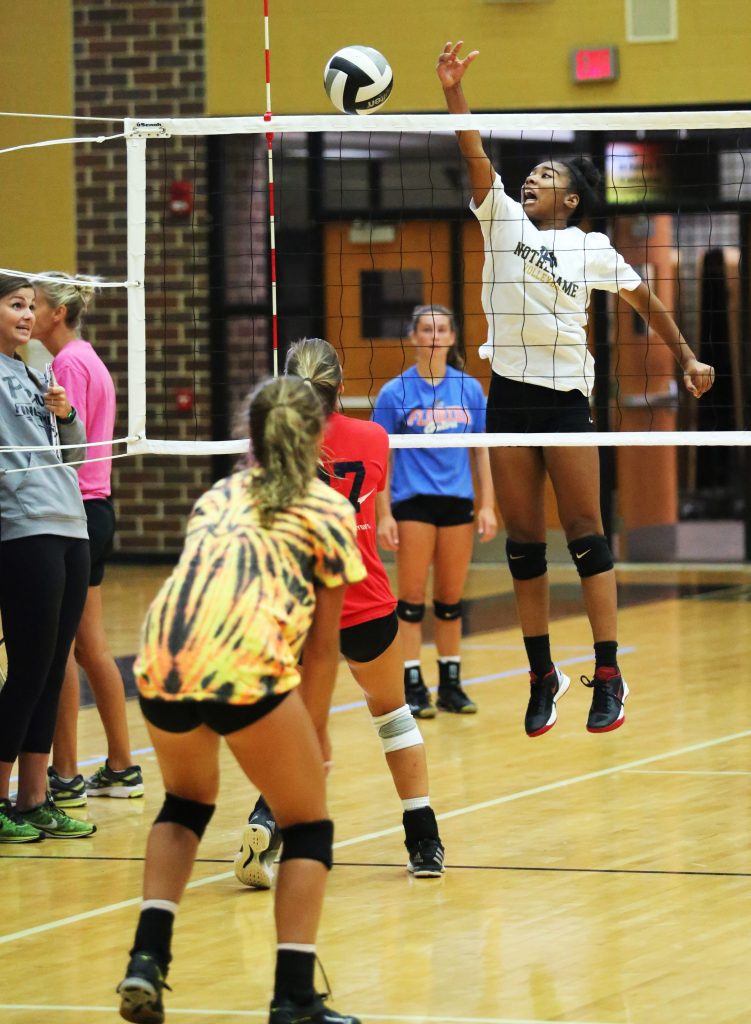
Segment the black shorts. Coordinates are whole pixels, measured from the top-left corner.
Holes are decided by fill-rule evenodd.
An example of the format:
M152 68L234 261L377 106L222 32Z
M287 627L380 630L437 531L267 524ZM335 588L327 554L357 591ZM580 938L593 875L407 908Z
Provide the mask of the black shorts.
M100 586L103 580L106 560L112 554L116 522L114 509L110 499L91 499L83 502L87 518L91 563L89 583L89 587Z
M509 379L492 373L486 412L486 432L493 433L568 432L592 432L594 428L588 400L580 390L562 391Z
M157 699L146 699L139 696L139 702L143 715L150 724L164 731L177 734L189 732L203 724L222 736L232 733L253 724L276 708L288 696L288 692L264 698L251 705L228 704L216 701L177 701Z
M388 615L349 627L340 630L340 650L345 659L355 662L366 663L373 661L389 648L398 633L398 621L396 612L392 611Z
M466 524L474 522L474 503L472 499L432 495L417 495L392 505L392 515L398 521L414 521L427 523L439 527L446 527Z

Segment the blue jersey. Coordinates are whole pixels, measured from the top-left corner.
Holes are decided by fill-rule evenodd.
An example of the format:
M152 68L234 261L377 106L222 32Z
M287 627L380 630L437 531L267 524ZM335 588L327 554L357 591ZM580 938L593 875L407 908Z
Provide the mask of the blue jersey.
M472 377L447 365L444 378L439 382L423 379L415 366L385 385L376 401L373 418L391 434L484 433L486 401L480 384ZM397 449L393 451L391 490L392 504L417 495L435 495L473 499L474 495L468 448L421 448Z

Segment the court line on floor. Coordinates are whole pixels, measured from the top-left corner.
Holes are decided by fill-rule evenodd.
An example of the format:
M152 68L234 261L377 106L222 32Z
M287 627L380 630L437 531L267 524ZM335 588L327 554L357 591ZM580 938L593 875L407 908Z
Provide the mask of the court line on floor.
M673 770L661 769L659 770L633 770L628 773L635 774L666 775L686 775L709 776L751 776L751 771L732 770L722 771L692 770Z
M360 1013L370 1021L378 1021L408 1024L548 1024L547 1020L539 1018L525 1019L502 1017L472 1017L448 1015L408 1014L375 1014L358 1010L353 1012ZM185 1009L169 1005L169 1018L189 1015L194 1016L235 1017L268 1019L268 1009L257 1010ZM113 1006L92 1006L29 1004L0 1004L0 1010L16 1010L91 1013L114 1013ZM565 1024L615 1024L615 1022L566 1020Z
M709 749L730 742L751 737L751 729L716 738L585 774L555 781L439 814L436 819L443 821L480 811L501 806L528 797L563 789L584 782L592 781L671 758ZM69 924L76 923L140 904L141 898L137 897L4 935L0 935L0 945L51 931ZM339 850L380 838L402 833L402 826L398 825L335 842L334 849ZM234 877L234 871L228 871L191 881L186 888L193 889Z

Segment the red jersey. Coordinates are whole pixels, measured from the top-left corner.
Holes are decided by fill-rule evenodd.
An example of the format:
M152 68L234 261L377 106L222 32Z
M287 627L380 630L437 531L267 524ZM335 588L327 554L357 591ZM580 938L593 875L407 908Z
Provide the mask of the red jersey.
M349 585L346 591L340 624L342 629L385 616L394 610L396 603L387 575L377 549L375 504L377 492L383 490L386 484L389 455L388 434L379 424L344 416L335 412L327 420L322 451L323 470L328 483L347 498L356 510L357 542L368 576L358 583Z

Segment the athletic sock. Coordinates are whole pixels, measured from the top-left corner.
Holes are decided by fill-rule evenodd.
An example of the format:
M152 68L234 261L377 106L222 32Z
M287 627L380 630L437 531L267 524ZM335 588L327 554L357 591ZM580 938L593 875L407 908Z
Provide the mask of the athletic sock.
M171 960L171 948L172 934L177 904L161 901L144 901L140 914L133 947L130 951L132 955L137 952L146 952L154 955L164 973ZM160 906L153 906L156 902Z
M531 671L538 679L549 673L553 666L551 655L549 634L534 636L525 636L523 639Z
M277 955L275 975L274 1001L287 999L299 1005L305 1005L313 1001L315 993L314 985L315 955L315 947L292 944L281 944L277 948Z
M595 672L601 669L611 669L615 671L607 674L608 676L618 674L617 653L618 645L617 641L601 641L594 643L595 663Z
M417 842L421 839L427 838L438 839L439 835L437 823L433 809L430 806L403 812L403 824L405 832L406 842L408 846Z
M438 657L439 683L440 688L460 684L461 674L461 656Z

